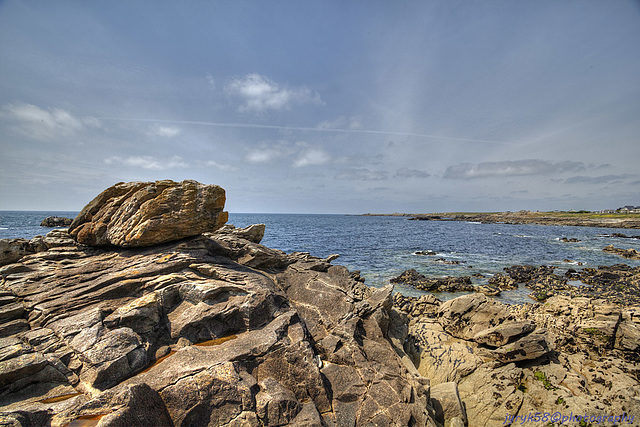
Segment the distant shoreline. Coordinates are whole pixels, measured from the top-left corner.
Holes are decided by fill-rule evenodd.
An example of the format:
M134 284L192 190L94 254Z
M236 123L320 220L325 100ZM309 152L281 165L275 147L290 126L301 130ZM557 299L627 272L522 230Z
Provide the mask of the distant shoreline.
M403 213L383 214L366 213L360 216L383 216L406 217L410 220L459 221L489 223L522 224L577 226L612 228L635 229L640 229L640 214L606 214L578 212L548 212L520 211L518 212L457 212L414 214Z

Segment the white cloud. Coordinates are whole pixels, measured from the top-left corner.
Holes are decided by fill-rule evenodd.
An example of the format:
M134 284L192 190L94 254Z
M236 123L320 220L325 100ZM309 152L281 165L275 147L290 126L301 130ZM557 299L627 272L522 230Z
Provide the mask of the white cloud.
M166 138L171 138L178 135L181 131L181 129L177 127L155 125L150 129L150 134Z
M242 102L238 109L241 112L250 112L261 113L271 110L283 110L288 109L294 104L314 103L317 104L322 104L319 94L305 87L291 88L276 83L268 78L256 73L252 73L240 78L233 79L225 88L228 94L240 98Z
M256 147L250 149L246 157L246 160L251 163L269 163L277 159L288 157L296 152L296 148L286 141L280 141L273 144L261 143Z
M114 156L104 160L105 164L109 165L133 167L138 168L154 170L164 170L178 168L185 168L190 167L188 163L183 160L180 156L175 156L165 159L158 159L152 156L131 156L124 158L118 156Z
M97 119L92 117L82 118L78 118L74 116L69 112L63 109L53 108L46 110L35 105L23 103L16 104L7 104L3 106L1 116L10 120L13 124L15 130L28 136L41 140L54 139L60 137L69 136L88 127L101 127L101 122Z
M324 150L312 148L302 152L293 163L293 167L298 168L307 166L327 164L332 158Z
M527 159L525 160L489 162L484 162L476 164L466 163L450 166L446 170L443 177L450 179L468 179L483 178L497 176L509 176L538 175L578 171L586 169L584 163L571 161L556 162L536 159Z
M228 171L232 172L240 169L236 166L228 164L220 163L213 160L209 160L203 164L207 167L212 167L219 170L224 171Z

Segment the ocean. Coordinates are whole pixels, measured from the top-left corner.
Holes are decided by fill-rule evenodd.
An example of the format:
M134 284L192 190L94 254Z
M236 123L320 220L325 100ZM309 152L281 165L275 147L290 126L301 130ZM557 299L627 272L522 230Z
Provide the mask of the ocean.
M470 276L477 272L488 277L471 279L475 283L486 283L489 276L502 271L506 267L517 264L546 265L555 266L560 274L570 268L576 269L623 263L633 266L640 266L640 261L628 260L601 250L612 243L615 247L640 249L640 239L614 237L613 234L639 235L640 231L607 228L469 223L470 222L410 221L403 217L292 214L252 214L230 213L228 223L241 227L257 223L266 223L266 232L262 244L288 253L293 251L308 252L318 257L339 254L340 258L332 263L344 265L351 270L360 270L368 285L378 287L387 285L390 279L411 268L427 276ZM50 215L73 217L79 212L32 212L0 211L0 238L30 238L48 233L51 229L39 226L41 220ZM528 297L530 290L521 287L513 291L504 291L497 299L510 303L532 302ZM396 289L406 295L419 296L426 292L396 284ZM445 300L462 294L435 293L439 298ZM436 256L418 255L418 251L435 251ZM562 237L581 240L575 243L563 242ZM441 262L443 260L460 262L456 264Z

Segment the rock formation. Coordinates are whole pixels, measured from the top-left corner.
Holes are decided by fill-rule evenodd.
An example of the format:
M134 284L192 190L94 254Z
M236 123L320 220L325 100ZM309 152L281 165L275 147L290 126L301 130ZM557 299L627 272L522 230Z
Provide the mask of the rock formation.
M621 415L637 416L640 410L640 310L638 306L625 306L595 299L554 296L543 304L505 305L480 294L469 294L443 303L431 296L416 298L395 295L394 304L409 315L410 321L406 351L414 360L420 373L431 380L432 397L439 395L441 388L447 391L447 400L453 414L460 405L456 403L459 399L471 426L521 425L520 421L509 421L504 417L540 413L582 414L590 416ZM434 405L438 422L439 407Z
M213 185L205 185L189 180L178 183L168 180L152 182L141 182L119 183L105 190L87 205L74 220L70 226L69 232L79 243L89 245L110 245L124 247L135 247L148 246L193 236L220 228L227 220L228 214L223 211L225 200L225 192L221 187Z
M603 249L603 251L611 253L630 259L640 259L640 254L637 250L630 248L632 249L625 249L617 248L612 245L609 245Z
M70 226L73 220L72 218L61 217L55 216L49 216L41 222L40 226L47 227L66 227Z
M226 227L199 235L145 247L102 246L108 238L119 239L122 220L139 216L124 205L145 207L140 195L166 184L149 185L121 183L92 202L75 221L76 239L98 246L81 245L65 231L58 229L41 240L56 240L56 245L36 247L17 261L0 268L0 425L23 426L49 425L56 426L92 422L102 426L282 426L347 426L351 425L436 426L429 380L420 375L403 348L407 335L407 317L392 307L392 286L375 290L364 285L358 274L330 264L335 255L324 259L301 253L288 254L257 244L265 230L263 224L242 229ZM183 192L175 190L175 196L183 201Z

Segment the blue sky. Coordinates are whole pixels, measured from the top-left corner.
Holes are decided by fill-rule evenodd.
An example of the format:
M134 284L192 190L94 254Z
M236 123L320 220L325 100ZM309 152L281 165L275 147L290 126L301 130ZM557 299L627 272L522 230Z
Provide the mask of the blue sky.
M191 179L223 186L227 192L227 210L234 212L337 213L589 209L611 208L640 203L640 2L623 0L387 1L32 1L0 1L0 210L79 210L104 188L122 180Z

